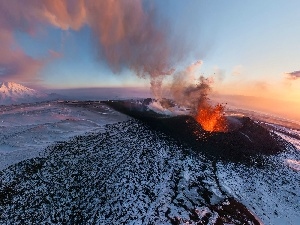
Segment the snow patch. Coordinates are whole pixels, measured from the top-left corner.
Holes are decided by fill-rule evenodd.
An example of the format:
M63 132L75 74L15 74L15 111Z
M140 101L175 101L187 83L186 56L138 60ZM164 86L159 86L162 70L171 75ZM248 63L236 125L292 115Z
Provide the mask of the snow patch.
M285 159L285 163L292 169L296 171L300 171L300 161L291 159L287 159L286 161Z
M64 141L75 136L84 134L90 132L103 130L105 125L122 121L127 120L128 117L110 109L105 105L99 103L95 104L95 108L81 107L72 106L64 103L52 102L50 103L41 103L21 105L5 106L0 106L0 170L4 169L9 166L23 160L39 156L46 147L60 141ZM103 114L98 113L103 111Z

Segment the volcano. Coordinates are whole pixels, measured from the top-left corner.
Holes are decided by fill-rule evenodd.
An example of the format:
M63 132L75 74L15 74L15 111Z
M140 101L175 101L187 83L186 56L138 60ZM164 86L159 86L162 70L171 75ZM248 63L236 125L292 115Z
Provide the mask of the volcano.
M29 88L17 83L11 82L0 82L0 105L8 105L13 104L30 103L39 102L48 100L52 100L58 97L56 94L47 94L37 90Z
M191 149L196 152L200 152L205 154L209 157L217 158L234 162L242 162L247 164L252 163L259 164L263 156L276 154L282 152L287 144L284 140L258 123L247 117L227 116L228 128L228 132L212 132L204 130L202 126L190 115L168 116L160 114L148 109L147 105L153 100L149 99L145 99L139 102L133 101L107 101L106 104L118 111L128 115L141 121L154 129L162 132L184 145L187 149Z
M105 104L98 101L72 101L7 106L0 116L2 123L0 135L0 147L3 170L0 166L0 224L217 224L296 224L300 217L299 194L299 186L300 178L297 167L300 160L299 150L288 148L280 155L282 141L274 134L269 132L273 129L246 117L226 117L230 125L228 132L207 132L190 116L168 116L149 110L150 98L139 101L110 101ZM287 129L277 126L276 133L292 144L298 145L300 139L298 130ZM111 105L130 116L116 112L107 104ZM9 159L13 159L9 166L3 166ZM263 165L256 163L261 157ZM21 146L18 150L18 140Z

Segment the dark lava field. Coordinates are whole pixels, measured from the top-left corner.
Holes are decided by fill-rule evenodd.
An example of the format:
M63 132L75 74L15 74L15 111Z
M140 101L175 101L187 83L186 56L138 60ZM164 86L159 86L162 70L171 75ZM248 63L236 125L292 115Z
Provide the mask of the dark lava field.
M233 149L226 159L226 149L221 149L223 145L218 144L213 146L215 153L219 147L220 154L209 154L208 142L195 149L195 141L189 144L189 139L180 140L178 136L170 135L170 129L160 129L142 120L133 118L126 121L105 125L103 130L74 137L66 141L58 142L48 147L40 156L20 162L0 171L0 224L250 224L293 224L299 217L300 208L299 201L300 179L299 172L290 169L286 166L282 166L282 157L299 156L294 146L275 135L279 142L273 145L278 149L274 152L263 152L247 154L237 160L231 160L235 155L244 154L245 150L234 154ZM248 146L252 146L251 141L254 137L244 129L239 137L243 140L251 139ZM206 140L216 140L217 136L204 138ZM184 131L178 129L173 131L180 134ZM253 123L248 121L251 126L261 126ZM258 146L265 146L260 142Z

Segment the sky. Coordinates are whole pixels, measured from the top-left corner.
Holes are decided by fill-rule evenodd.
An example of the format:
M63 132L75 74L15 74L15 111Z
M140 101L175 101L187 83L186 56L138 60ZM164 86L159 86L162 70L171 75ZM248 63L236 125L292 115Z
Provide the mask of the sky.
M213 91L220 94L252 96L284 100L300 105L300 16L299 12L300 0L248 0L244 1L234 0L188 0L184 1L174 0L154 1L130 0L65 0L28 0L26 4L18 0L0 0L0 81L12 81L22 83L28 86L55 89L97 87L139 87L160 86L171 80L174 73L199 60L203 61L198 71L199 75L213 78Z

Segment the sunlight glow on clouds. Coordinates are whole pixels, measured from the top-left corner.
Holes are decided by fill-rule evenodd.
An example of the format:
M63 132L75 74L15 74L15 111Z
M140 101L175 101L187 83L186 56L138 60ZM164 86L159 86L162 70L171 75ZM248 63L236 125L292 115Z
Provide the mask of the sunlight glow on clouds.
M126 1L108 0L27 0L25 5L18 0L0 0L0 80L23 82L51 87L126 86L144 86L151 83L160 86L164 84L161 77L166 76L166 80L172 80L171 76L193 62L203 59L203 66L196 72L207 77L213 76L215 80L214 88L217 93L263 96L273 98L286 98L297 102L300 95L299 80L300 75L299 70L300 53L299 49L300 31L298 27L300 16L297 10L300 6L299 1L290 1L288 5L284 0L274 2L270 0L242 2L206 1L154 1L131 0Z

